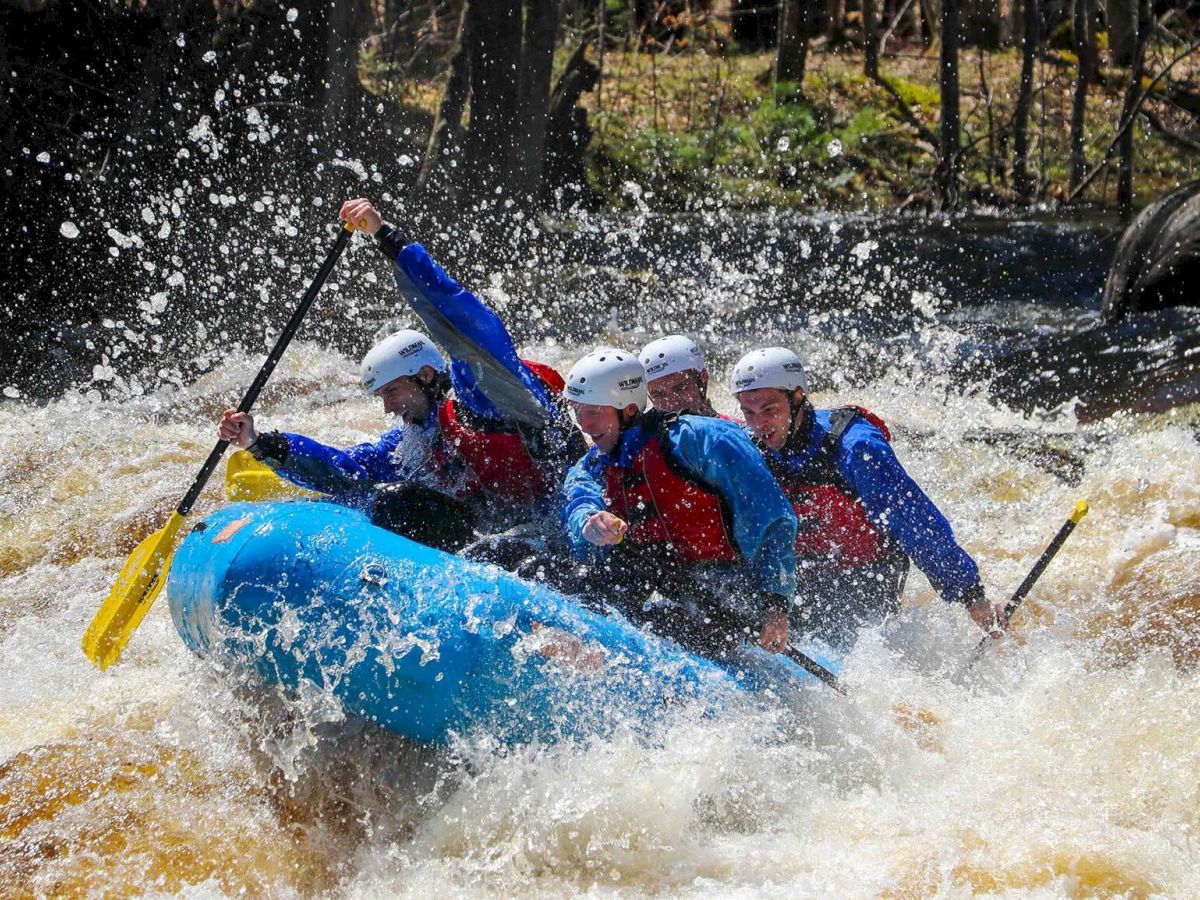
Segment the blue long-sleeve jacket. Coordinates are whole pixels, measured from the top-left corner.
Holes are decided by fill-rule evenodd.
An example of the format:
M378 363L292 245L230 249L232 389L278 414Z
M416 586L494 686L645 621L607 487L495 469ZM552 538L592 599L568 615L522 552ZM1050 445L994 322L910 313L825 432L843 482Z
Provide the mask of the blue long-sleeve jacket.
M923 572L944 600L963 603L967 591L980 583L977 564L956 542L949 522L901 465L888 441L877 427L863 418L858 418L845 430L835 456L836 469L859 497L868 516L877 527L891 534L916 566ZM796 452L765 451L793 472L801 472L822 447L831 426L831 410L814 410L811 434L807 446Z
M513 340L497 315L490 308L441 269L421 244L409 243L397 251L394 260L394 270L397 286L432 338L451 357L451 378L456 397L480 417L534 427L549 425L573 427L559 403L555 402L547 388L518 356Z
M393 260L396 284L431 336L451 358L450 372L457 403L482 422L519 427L538 460L554 470L552 481L559 482L568 465L581 455L585 445L561 403L518 356L514 342L498 316L490 308L441 269L421 244L403 242L393 229L386 230L381 245L386 255ZM298 434L285 434L289 453L276 471L283 477L302 486L344 499L373 489L377 484L411 480L413 475L399 458L398 446L410 429L393 428L376 440L341 450ZM436 416L432 410L423 430L436 428Z
M765 592L790 596L795 592L795 550L796 519L791 506L776 483L759 452L739 426L729 421L685 414L668 425L663 441L663 451L671 456L683 470L723 498L732 515L733 537L758 587ZM604 497L607 467L629 468L654 433L636 423L624 431L615 453L608 456L595 446L566 474L563 516L572 547L578 557L592 556L605 550L587 542L582 531L589 517L607 509Z
M286 450L281 459L266 459L281 477L306 488L331 495L347 505L365 506L378 485L415 480L433 483L450 495L463 496L471 482L463 463L452 454L436 452L439 440L436 408L431 410L421 425L397 426L384 433L377 441L365 442L343 449L335 448L303 435L292 433L277 434L274 438L286 441ZM418 453L400 445L406 439L427 445ZM436 472L432 455L437 461Z

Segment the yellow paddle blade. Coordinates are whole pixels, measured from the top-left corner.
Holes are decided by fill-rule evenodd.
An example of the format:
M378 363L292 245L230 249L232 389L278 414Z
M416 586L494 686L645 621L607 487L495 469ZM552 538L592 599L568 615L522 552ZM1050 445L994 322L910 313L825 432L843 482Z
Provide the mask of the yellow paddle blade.
M175 511L165 527L149 536L133 551L119 575L112 589L85 632L82 643L83 652L93 664L103 670L115 662L163 586L185 516Z
M226 499L233 501L250 501L254 502L279 499L292 499L318 496L313 492L308 491L282 479L269 467L258 461L247 451L237 451L230 456L227 463L225 486Z

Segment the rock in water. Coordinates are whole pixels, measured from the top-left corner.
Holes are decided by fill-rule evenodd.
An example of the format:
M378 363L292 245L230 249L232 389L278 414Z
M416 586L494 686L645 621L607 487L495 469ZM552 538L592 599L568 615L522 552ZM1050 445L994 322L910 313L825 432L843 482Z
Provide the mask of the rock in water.
M1194 181L1171 192L1141 212L1126 230L1119 244L1105 284L1102 312L1105 323L1117 322L1130 312L1149 311L1180 305L1196 305L1200 292L1200 181Z

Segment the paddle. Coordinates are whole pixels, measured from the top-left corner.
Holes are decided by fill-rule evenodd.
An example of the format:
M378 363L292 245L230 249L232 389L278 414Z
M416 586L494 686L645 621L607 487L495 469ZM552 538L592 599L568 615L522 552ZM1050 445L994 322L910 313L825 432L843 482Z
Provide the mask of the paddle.
M247 451L240 450L231 454L226 465L225 492L226 500L235 501L260 502L270 500L282 500L314 497L318 496L315 492L304 489L280 477L268 466L259 462Z
M1059 530L1005 606L1004 618L1006 622L1020 605L1078 524L1089 511L1088 501L1079 501L1070 517ZM797 650L789 646L782 652L812 675L844 695L847 693L835 675L819 663ZM998 635L988 633L975 648L977 654Z
M92 663L104 670L115 662L164 585L168 568L184 521L227 448L229 442L222 440L217 442L188 491L171 516L165 527L146 538L132 553L119 574L113 587L85 632L82 642L83 652ZM238 407L239 412L249 412L342 253L354 228L348 222L340 231L338 237Z
M780 652L818 679L841 694L846 696L847 692L836 675L830 670L802 652L789 645L785 645L784 649Z
M790 646L785 645L784 649L779 652L786 656L821 681L845 696L846 691L841 685L837 676L831 671L813 658ZM614 516L615 524L610 526L616 533L615 544L620 544L623 540L629 529L628 523L618 517ZM752 629L749 622L738 622L739 629L749 633Z
M1004 620L1008 621L1079 523L1089 511L1088 501L1081 500L1076 505L1074 512L1059 530L1005 606ZM977 654L997 636L993 633L985 636L976 647Z

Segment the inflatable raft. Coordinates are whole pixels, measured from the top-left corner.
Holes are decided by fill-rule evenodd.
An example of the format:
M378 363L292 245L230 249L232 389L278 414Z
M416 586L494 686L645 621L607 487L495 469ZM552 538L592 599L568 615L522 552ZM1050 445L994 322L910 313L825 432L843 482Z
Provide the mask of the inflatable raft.
M346 713L372 720L416 741L444 742L453 734L482 729L509 743L600 735L623 723L637 726L655 721L669 703L693 702L715 711L750 690L811 682L812 678L788 660L755 649L735 669L687 653L673 643L649 636L620 619L591 612L564 595L483 564L469 562L372 526L360 512L323 502L233 503L197 525L176 551L167 587L172 618L182 639L196 653L218 659L223 666L294 692L306 683L335 696Z

